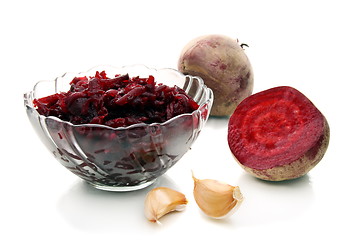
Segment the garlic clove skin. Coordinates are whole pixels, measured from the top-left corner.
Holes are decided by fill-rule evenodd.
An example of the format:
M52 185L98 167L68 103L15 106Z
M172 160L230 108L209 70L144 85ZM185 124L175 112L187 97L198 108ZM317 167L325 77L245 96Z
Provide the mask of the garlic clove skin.
M194 198L197 204L202 211L208 216L217 219L221 219L229 216L233 214L240 206L243 201L243 196L238 186L232 186L228 184L215 180L211 179L205 179L201 180L196 178L193 175L194 185Z
M165 187L159 187L153 189L146 195L145 202L145 216L149 221L154 222L159 222L159 219L166 214L173 211L180 211L184 210L188 201L187 200L184 194L169 188Z

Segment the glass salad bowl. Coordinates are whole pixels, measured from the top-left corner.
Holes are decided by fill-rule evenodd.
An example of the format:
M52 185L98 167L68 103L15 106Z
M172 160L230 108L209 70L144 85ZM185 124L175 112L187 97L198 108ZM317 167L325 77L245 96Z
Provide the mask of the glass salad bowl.
M33 127L43 143L59 162L70 171L96 188L111 191L130 191L140 189L150 185L160 176L173 166L190 148L200 133L209 116L214 97L212 91L206 86L200 77L185 75L173 69L155 69L140 65L132 65L119 68L105 65L93 68L86 72L74 73L66 73L54 80L38 82L31 91L24 94L24 103L28 117ZM156 83L161 83L168 86L177 86L183 89L200 106L191 113L181 114L161 123L139 123L124 127L111 127L99 124L75 124L65 121L53 116L46 116L39 114L34 104L34 100L57 93L68 91L70 82L76 77L89 76L94 76L96 71L106 71L107 75L124 74L143 77L154 76Z

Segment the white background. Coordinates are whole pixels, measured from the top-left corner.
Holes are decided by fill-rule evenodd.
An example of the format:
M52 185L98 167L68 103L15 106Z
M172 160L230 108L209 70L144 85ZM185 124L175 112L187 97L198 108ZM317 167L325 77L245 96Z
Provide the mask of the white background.
M357 1L342 0L338 1L279 1L194 1L135 1L37 1L1 1L0 6L0 42L1 122L2 130L0 187L0 239L7 239L131 239L192 239L194 235L203 239L218 239L229 233L234 239L327 239L360 239L359 148L360 58L360 8ZM197 36L211 33L225 34L249 45L246 52L252 63L255 75L255 92L282 85L293 86L309 97L328 119L331 130L330 146L323 160L306 176L297 180L283 183L270 183L257 180L244 172L231 156L227 143L227 119L211 119L190 151L165 175L155 185L140 191L125 193L106 192L93 189L61 166L41 144L27 119L23 105L22 94L27 91L39 80L52 79L68 71L83 71L100 64L120 66L139 63L158 68L166 67L175 68L182 46ZM240 187L245 199L238 212L230 218L219 221L209 219L200 212L193 199L191 169L200 178L218 179ZM162 226L147 222L143 215L143 202L145 194L154 186L169 186L186 194L189 203L185 212L169 214L162 219Z

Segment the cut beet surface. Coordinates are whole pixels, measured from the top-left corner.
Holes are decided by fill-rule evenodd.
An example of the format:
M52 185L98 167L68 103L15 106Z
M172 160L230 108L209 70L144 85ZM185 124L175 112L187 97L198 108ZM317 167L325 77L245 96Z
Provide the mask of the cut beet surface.
M277 181L292 179L305 175L309 171L321 160L324 155L329 143L329 127L325 117L322 114L308 98L296 89L284 86L266 90L253 95L247 98L240 103L230 118L228 128L228 144L234 156L243 167L247 171L259 178L266 180Z

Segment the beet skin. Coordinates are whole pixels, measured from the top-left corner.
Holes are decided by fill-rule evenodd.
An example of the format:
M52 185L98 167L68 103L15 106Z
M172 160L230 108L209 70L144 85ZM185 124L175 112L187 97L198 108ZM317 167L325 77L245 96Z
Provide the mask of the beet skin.
M194 39L187 44L183 49L178 62L178 70L183 73L201 77L207 86L213 90L214 94L214 101L211 113L212 116L230 116L240 102L245 98L252 94L253 88L253 70L248 58L238 41L229 37L221 35L206 35Z

